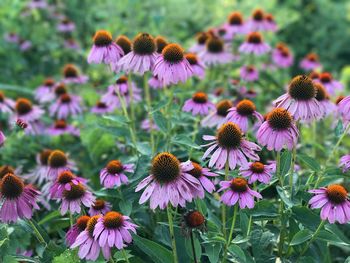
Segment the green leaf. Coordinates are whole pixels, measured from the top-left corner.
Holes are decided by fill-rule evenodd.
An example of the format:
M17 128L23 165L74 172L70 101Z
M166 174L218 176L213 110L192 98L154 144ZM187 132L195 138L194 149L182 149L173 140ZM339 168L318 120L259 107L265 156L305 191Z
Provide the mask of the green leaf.
M275 206L270 202L266 200L263 200L256 203L253 209L249 209L245 212L249 215L252 215L253 217L264 218L273 218L278 216L279 215L277 210Z
M245 236L248 231L249 219L245 212L240 211L239 214L240 223L240 227L242 231L244 234Z
M123 252L124 251L119 250L114 254L113 258L114 257L115 262L117 262L121 261L125 262L125 256ZM129 250L124 250L126 254L126 257L129 259L133 257L133 255L131 255Z
M153 118L153 119L155 123L159 128L162 132L167 132L168 128L167 125L167 121L163 114L159 111L156 112L152 114Z
M133 202L129 200L130 201L123 201L119 202L119 207L121 212L125 215L129 216L131 214Z
M179 135L177 135L171 139L172 143L179 145L182 145L187 146L191 148L198 149L202 148L201 147L194 143L189 136L187 136L183 134Z
M295 206L293 207L292 208L293 216L298 222L302 224L306 227L313 231L317 229L317 228L320 223L320 219L319 215L316 214L306 207L300 206Z
M304 229L295 234L290 243L291 246L293 246L301 244L305 242L311 238L312 237L312 233L307 229Z
M221 246L219 243L209 242L211 243L206 243L204 244L205 250L205 255L210 259L208 260L212 263L216 263L219 262L219 258L222 247Z
M38 225L41 225L52 220L53 219L61 216L60 212L57 210L56 210L52 212L47 215L42 219L38 222Z
M108 115L103 115L102 118L108 120L109 120L116 123L121 125L125 125L130 122L123 116L121 115L112 115L114 116Z
M14 255L16 256L12 256L18 261L16 262L28 262L35 263L39 263L41 262L37 259L36 259L29 257L18 255Z
M290 199L289 195L288 197L288 192L283 189L281 188L283 187L277 186L276 188L279 195L282 200L287 206L289 208L291 208L294 204Z
M288 173L289 170L291 165L292 155L290 151L284 151L281 156L281 160L280 169L281 175L284 176Z
M18 262L13 256L7 255L3 258L4 263L18 263Z
M152 154L152 150L150 146L149 142L141 142L137 143L137 151L141 153L142 155L149 156Z
M160 245L150 240L141 237L137 235L133 235L133 239L136 246L152 259L155 262L159 263L168 262L172 262L173 258L171 251Z
M76 263L80 262L80 260L76 252L76 250L72 250L68 249L61 254L53 259L53 263Z
M312 170L317 172L321 170L321 168L318 162L313 158L305 154L298 154L297 156L298 160L299 160L309 167Z
M244 262L246 261L246 257L243 251L239 246L232 244L231 244L228 249L236 258L240 259L240 262Z
M345 242L336 235L333 233L326 230L320 230L318 234L316 235L316 239L322 240L330 243L334 245L347 246L350 244Z

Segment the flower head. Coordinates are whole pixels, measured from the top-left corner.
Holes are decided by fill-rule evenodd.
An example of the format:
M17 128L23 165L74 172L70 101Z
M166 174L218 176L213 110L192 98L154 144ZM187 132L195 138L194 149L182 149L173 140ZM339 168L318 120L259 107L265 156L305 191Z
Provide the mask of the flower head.
M187 53L185 56L186 59L189 63L190 64L193 71L193 75L199 78L199 79L203 79L205 75L205 68L204 63L203 65L199 59L196 54L192 53Z
M67 170L68 171L62 171L58 176L56 180L52 185L50 189L50 197L54 199L57 199L62 198L64 190L66 190L70 191L72 186L71 183L75 185L77 185L80 183L84 184L88 181L86 179L79 177L75 175L71 172Z
M12 110L13 112L15 106L15 102L11 99L4 96L6 95L1 91L0 92L0 113L12 113Z
M237 106L229 109L225 120L235 123L240 127L243 132L247 132L248 130L248 126L249 120L255 119L260 126L263 121L263 117L260 113L256 111L256 107L254 103L249 100L245 99L241 101L236 105Z
M181 229L182 233L185 237L189 237L193 229L197 229L203 232L206 231L206 221L204 216L200 211L194 210L190 210L184 214L181 221Z
M214 36L210 36L206 42L206 49L199 53L199 57L203 63L207 66L217 65L222 64L227 64L234 61L236 58L231 54L232 53L228 51L227 52L225 47L224 42L221 38Z
M68 160L68 159L67 155L63 152L59 150L55 150L50 153L50 154L48 158L48 166L49 166L47 174L48 178L52 180L56 180L56 179L60 173L64 171L68 171L74 168L74 163Z
M280 44L277 44L275 49L273 50L272 55L272 60L274 63L276 65L281 68L285 68L289 67L293 64L294 60L294 58L288 46L283 43L278 43Z
M209 36L209 34L205 32L198 32L196 36L196 44L193 45L189 50L190 52L197 53L197 54L205 50L206 46L206 42Z
M314 69L321 67L321 64L320 64L318 55L314 53L308 53L305 58L300 62L300 67L306 71L312 70L316 70Z
M245 66L241 67L240 71L240 75L241 79L248 82L252 82L258 80L259 78L259 71L253 66L248 65L250 66Z
M247 177L248 179L249 184L251 184L257 181L262 183L267 184L269 183L272 177L272 173L274 172L275 166L276 165L272 164L266 165L261 162L258 161L254 162L248 163L248 165L240 168L240 173L243 177Z
M0 181L0 198L2 201L2 205L0 209L0 220L4 222L4 223L15 222L20 218L21 219L25 218L30 219L33 213L33 209L39 209L36 200L40 193L36 190L30 185L24 185L23 181L19 177L12 173L8 173L4 175Z
M262 55L270 51L270 49L271 49L269 45L263 41L263 39L262 35L258 32L251 32L251 33L247 35L246 41L239 47L239 52L249 54L254 54L258 56Z
M187 202L191 202L195 197L204 198L204 191L199 181L189 173L193 168L192 163L189 161L182 163L172 154L164 152L159 154L153 159L151 167L150 175L141 181L136 188L136 193L145 187L145 189L139 201L140 205L150 199L150 208L154 210L158 205L160 209L165 209L170 202L175 208L179 205L183 208Z
M316 98L317 91L314 86L313 82L308 76L304 75L298 75L292 79L290 83L288 88L288 92L280 97L274 101L275 106L287 109L292 115L296 121L300 120L304 122L312 122L310 121L320 119L324 114L322 108Z
M49 109L50 113L50 116L55 116L59 119L65 119L69 117L70 116L75 116L81 113L82 112L81 103L81 98L75 95L71 95L71 94L66 93L61 95L60 96L57 100L57 101L52 104Z
M221 201L225 204L229 206L233 206L234 205L238 202L241 209L243 209L246 207L250 209L254 207L254 197L258 198L258 199L262 198L261 194L255 191L250 189L246 180L247 179L241 178L234 178L230 181L223 181L219 183L221 187L218 192L225 190L226 190L224 194L221 197Z
M316 209L321 208L321 219L324 220L328 219L329 223L334 224L337 220L341 224L347 224L350 220L350 203L347 190L343 186L336 184L334 184L327 187L322 187L318 189L314 189L309 191L311 193L316 194L310 199L309 204L312 209Z
M218 169L223 169L227 162L231 170L235 169L236 165L244 166L248 164L247 158L254 160L259 160L259 156L254 152L262 150L259 146L254 143L248 141L243 137L241 129L235 124L231 122L227 122L218 129L216 136L204 135L203 139L211 142L204 146L209 147L204 154L202 158L204 159L211 153L213 153L210 159L209 164L209 168L214 166Z
M329 94L334 95L335 95L336 92L341 91L344 89L343 85L338 81L334 79L331 73L327 72L324 72L319 74L317 81L321 83L326 89Z
M108 202L102 199L96 199L92 206L90 207L89 211L89 215L92 216L100 214L104 215L105 214L111 210L111 204Z
M109 247L115 247L120 250L124 248L128 244L132 242L132 237L130 231L136 234L136 229L137 225L133 224L128 216L125 216L118 212L111 211L102 216L98 218L97 223L93 232L94 239L98 241L99 245L102 247L108 246Z
M88 77L84 75L80 75L78 68L73 64L66 64L63 69L64 83L70 83L83 84L87 82L88 81Z
M125 55L118 63L118 68L123 71L127 73L131 72L136 73L143 75L146 71L151 71L155 63L157 57L156 46L154 39L150 34L146 33L139 33L135 38L132 45L132 51Z
M215 105L208 100L208 97L206 93L202 92L196 92L192 97L191 99L187 100L186 101L182 109L183 111L188 112L192 112L192 115L207 115L209 111L209 110L213 110L215 109Z
M266 121L261 125L257 133L257 140L260 145L266 146L268 150L272 150L279 151L285 147L290 150L296 145L299 134L298 130L290 113L286 109L280 108L276 108L267 114Z
M221 126L222 124L226 122L226 118L229 112L229 109L232 108L233 105L231 101L229 100L220 100L216 105L216 110L214 110L206 117L202 120L201 124L204 126L210 127L214 127L216 126L217 128Z
M113 160L108 163L106 167L101 170L100 175L100 182L104 187L109 188L118 187L122 184L126 184L128 183L128 179L125 173L134 173L134 168L133 170L134 165L132 164L123 164L121 161L117 160Z
M184 52L181 46L177 44L172 43L165 46L163 50L161 55L156 59L153 71L153 74L157 76L159 80L163 83L164 86L171 84L176 84L179 82L185 83L189 77L190 78L193 74L193 70L188 61L184 56Z
M218 176L218 174L211 172L210 169L203 167L199 164L195 162L192 162L193 168L192 170L188 171L188 173L199 180L203 187L207 192L211 193L215 190L215 186L214 185L207 177L214 177Z
M90 217L90 216L83 215L78 218L76 222L69 230L66 234L66 242L68 246L71 246L75 241L78 235L86 229L88 221L89 221Z
M98 30L95 34L93 38L93 43L94 43L91 49L87 60L89 64L93 63L98 64L102 63L106 64L115 63L119 61L120 59L124 54L123 48L119 47L115 42L114 44L112 36L109 31L102 30Z

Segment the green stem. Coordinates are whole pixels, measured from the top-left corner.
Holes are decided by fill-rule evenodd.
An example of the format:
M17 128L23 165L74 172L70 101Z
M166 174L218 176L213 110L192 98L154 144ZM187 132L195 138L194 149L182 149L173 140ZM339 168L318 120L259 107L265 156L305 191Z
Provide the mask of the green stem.
M343 133L339 138L331 153L325 163L324 169L326 168L328 164L332 159L337 151L340 144L348 132L349 132L350 128L350 124L348 124L346 128L345 128ZM324 174L324 170L323 170L317 180L315 184L314 188L317 188L319 184L322 180L322 178Z
M247 232L247 238L249 235L251 230L252 222L252 216L250 216L249 219L248 227Z
M193 232L191 228L190 232L190 236L192 249L194 261L194 263L197 263L197 261L194 242L193 236Z
M122 251L124 258L126 262L126 263L130 263L129 262L126 251L124 250L126 249L122 249Z
M279 181L281 186L283 187L283 176L281 175L280 174L281 157L281 152L279 151L277 151L276 162L276 176Z
M174 96L173 92L173 88L169 87L168 88L169 92L168 97L168 103L166 111L167 123L167 130L168 130L166 138L166 150L169 151L170 151L171 131L171 108ZM165 89L167 89L166 86Z
M295 167L296 155L296 145L294 145L292 152L292 160L290 169L289 178L289 187L291 192L291 196L293 196L293 180Z
M176 243L174 231L173 221L171 208L170 203L167 207L167 214L169 223L169 227L171 239L173 252L173 257L174 263L178 263L178 258L177 254Z
M71 212L69 212L70 221L70 225L72 228L73 224L73 217Z
M116 90L116 92L121 103L122 110L124 114L124 115L128 122L130 121L129 115L127 111L126 105L124 99L120 94L119 90ZM129 125L129 129L131 137L135 152L136 152L137 146L136 135L132 125Z
M32 228L36 236L40 243L44 244L46 248L47 244L40 232L36 227L35 225L32 221L32 220L29 219L28 222Z
M281 222L281 226L279 242L278 247L278 254L280 258L282 258L283 250L284 241L285 237L285 230L284 213L283 214L284 207L283 202L282 199L280 204Z
M304 255L316 237L318 233L323 227L326 222L327 221L322 220L319 225L315 232L312 236L311 238L304 248L301 252L296 262L299 262L300 258Z
M135 114L134 107L133 94L132 81L131 74L129 74L128 77L128 88L130 99L130 103L129 108L130 106L130 114L131 124L133 128L134 132L135 130Z
M223 258L223 262L226 262L228 248L232 240L233 231L234 229L237 216L238 208L238 204L235 204L234 207L234 212L231 226L229 234L225 247Z
M151 96L149 87L148 82L148 74L145 73L144 76L144 85L146 101L147 106L148 110L148 116L150 127L150 140L152 152L152 156L154 155L155 151L154 133L154 129L152 127L153 121L151 113L152 106L151 105Z
M223 203L221 208L222 218L222 224L223 230L222 228L223 234L223 236L226 240L226 205L224 204ZM226 160L225 167L225 176L224 180L226 181L228 180L229 170L229 165L228 160Z
M192 137L192 142L195 143L195 141L199 128L200 119L197 117L195 121L193 134ZM193 147L191 147L189 154L189 159L191 159L193 151Z

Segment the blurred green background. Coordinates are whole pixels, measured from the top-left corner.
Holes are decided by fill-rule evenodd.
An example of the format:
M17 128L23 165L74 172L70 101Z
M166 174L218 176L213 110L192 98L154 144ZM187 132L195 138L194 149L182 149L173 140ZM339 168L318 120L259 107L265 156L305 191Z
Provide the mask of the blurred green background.
M121 1L113 0L53 0L48 2L59 7L55 12L63 14L75 23L77 28L70 36L56 31L57 20L48 10L33 10L29 12L25 9L28 1L20 0L0 0L0 35L4 37L5 33L14 32L24 39L32 41L32 47L27 51L21 52L17 46L2 40L0 48L0 83L5 84L20 85L31 88L40 83L44 76L53 76L58 74L65 63L72 62L80 66L84 71L87 67L86 62L86 54L91 45L91 38L96 29L108 29L116 36L123 33L132 38L137 32L145 31L155 35L164 35L171 41L179 42L186 47L190 45L196 32L220 25L225 22L227 16L231 11L238 10L244 13L246 19L255 8L261 8L273 14L280 28L277 38L291 46L297 61L307 53L313 51L318 53L326 70L334 72L339 77L342 70L349 71L346 67L350 60L350 1L344 0L333 1L329 0L266 0L262 1L206 0L173 0L125 0ZM78 40L81 51L66 50L63 45L64 39L69 37ZM299 72L295 65L294 73ZM344 80L348 74L342 74Z

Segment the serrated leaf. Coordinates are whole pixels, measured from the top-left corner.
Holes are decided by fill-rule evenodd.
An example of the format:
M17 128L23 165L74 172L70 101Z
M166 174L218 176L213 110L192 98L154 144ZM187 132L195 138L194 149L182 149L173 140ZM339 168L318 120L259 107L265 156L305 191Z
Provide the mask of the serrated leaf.
M281 154L280 167L280 174L283 176L285 176L288 172L290 168L291 165L292 155L290 151L285 151Z
M137 235L133 235L133 239L136 246L152 259L155 263L172 262L173 260L173 256L171 252L171 251L160 245L150 240L141 237Z
M305 242L311 238L312 237L312 233L308 230L306 229L302 229L304 230L301 230L293 236L292 241L291 239L290 245L293 246L301 244Z

